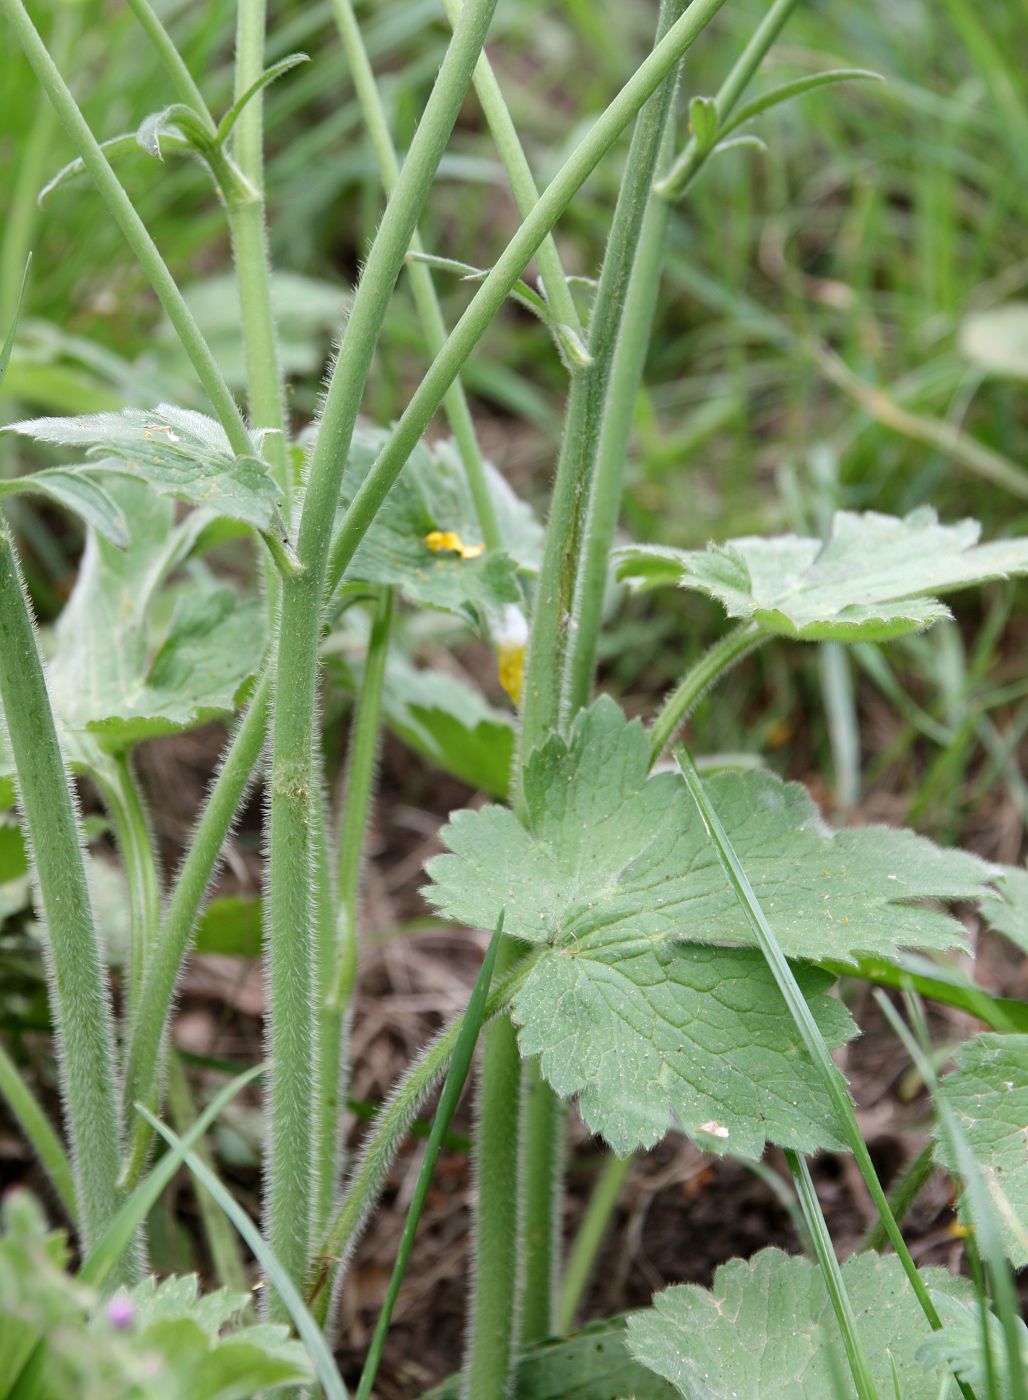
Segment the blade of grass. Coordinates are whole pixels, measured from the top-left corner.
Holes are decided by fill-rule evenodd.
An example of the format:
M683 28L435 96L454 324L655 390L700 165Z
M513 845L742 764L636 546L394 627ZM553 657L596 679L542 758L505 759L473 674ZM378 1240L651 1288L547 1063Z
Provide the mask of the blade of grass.
M565 1334L573 1329L578 1310L623 1185L635 1160L634 1154L621 1158L609 1155L603 1165L599 1177L590 1195L587 1208L568 1254L561 1285L556 1324L558 1334Z
M416 1184L409 1207L387 1294L380 1313L356 1394L356 1400L369 1400L376 1376L396 1300L406 1272L417 1229L447 1132L467 1079L485 1012L488 993L503 929L504 916L502 912L491 940L463 1016Z
M286 1312L308 1352L326 1400L348 1400L348 1393L324 1336L312 1317L288 1272L266 1243L257 1227L214 1173L209 1170L195 1153L187 1148L183 1155L184 1162L226 1215L259 1262L270 1286L278 1293ZM142 1104L138 1109L172 1148L182 1150L183 1140L154 1117Z
M786 1003L810 1059L817 1068L834 1107L839 1129L846 1139L878 1214L932 1330L940 1329L940 1320L927 1288L910 1255L880 1183L858 1124L855 1110L843 1077L835 1064L743 868L710 801L688 749L682 744L675 749L676 760L723 870ZM975 1400L971 1389L958 1381L964 1400Z
M185 1159L185 1154L200 1140L227 1105L249 1084L265 1071L265 1065L256 1065L238 1075L216 1095L171 1151L165 1154L123 1202L101 1236L89 1251L79 1269L78 1278L94 1287L102 1288L114 1272L120 1259L130 1246L136 1233Z
M877 1400L878 1394L857 1328L855 1315L847 1293L839 1264L809 1170L806 1160L795 1151L786 1148L785 1157L796 1188L797 1195L842 1337L851 1374L858 1397L862 1400Z
M5 1101L48 1176L66 1213L74 1224L77 1219L73 1168L63 1145L44 1111L1 1042L0 1044L0 1095Z

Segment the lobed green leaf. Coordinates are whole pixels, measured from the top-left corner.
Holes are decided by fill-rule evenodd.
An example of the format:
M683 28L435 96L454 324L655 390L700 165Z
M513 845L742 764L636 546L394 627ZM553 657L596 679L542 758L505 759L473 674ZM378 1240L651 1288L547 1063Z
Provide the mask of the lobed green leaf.
M835 1317L821 1270L807 1260L767 1248L747 1261L734 1259L717 1270L711 1290L690 1285L673 1287L656 1296L652 1308L628 1317L628 1346L634 1357L671 1383L685 1400L819 1400L850 1391L837 1388L847 1369ZM938 1400L947 1369L938 1359L923 1365L918 1352L932 1332L897 1259L866 1253L851 1256L842 1267L842 1275L876 1386L881 1396L899 1394L906 1400ZM935 1297L973 1298L972 1284L938 1268L922 1271Z
M634 546L617 552L619 576L642 588L670 584L703 592L722 603L730 617L755 620L768 631L803 640L880 641L924 628L950 614L936 596L987 581L1028 574L1028 539L1013 539L979 545L980 526L973 519L942 526L933 510L923 507L900 519L875 513L836 512L827 541L790 535L773 538L743 537L699 551L683 551L657 546Z
M1009 1259L1018 1268L1028 1265L1028 1035L983 1033L963 1044L955 1054L956 1069L940 1081L939 1091L955 1114L978 1163L1001 1225ZM956 1170L944 1132L936 1130L937 1155L950 1170Z

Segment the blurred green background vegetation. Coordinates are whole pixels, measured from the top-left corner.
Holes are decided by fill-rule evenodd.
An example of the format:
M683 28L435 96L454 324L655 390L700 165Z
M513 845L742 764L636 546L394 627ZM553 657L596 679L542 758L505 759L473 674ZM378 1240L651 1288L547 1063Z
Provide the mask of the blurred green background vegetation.
M977 515L989 535L1023 531L1028 513L1026 347L995 339L994 322L969 341L969 319L1023 298L1028 277L1028 91L1023 78L1024 10L1012 0L979 6L968 0L839 0L831 6L802 3L750 91L831 67L859 64L887 80L817 91L756 121L767 150L742 149L713 159L674 216L672 248L630 457L624 527L633 537L690 547L739 534L822 530L836 507L904 512L930 502L945 516ZM768 752L795 776L823 775L821 798L848 808L872 795L872 810L1011 860L1019 857L1026 807L1017 759L1028 716L1014 589L1000 585L957 604L958 624L885 650L773 649L745 666L731 695L696 716L701 749ZM19 51L9 42L0 51L0 324L9 322L28 249L35 254L22 333L5 389L4 414L88 411L167 398L200 406L197 389L144 281L86 178L65 182L37 208L35 195L71 156ZM272 0L267 61L301 49L312 57L266 93L270 235L278 288L296 424L314 414L324 359L382 207L380 182L327 4ZM502 0L490 52L541 185L649 47L657 6L649 0ZM487 451L526 496L544 502L557 446L565 376L544 327L512 303L469 364L466 379ZM224 219L203 172L176 156L159 165L140 152L118 167L238 387L242 368ZM128 9L110 0L33 7L98 137L131 130L174 96ZM487 267L517 225L513 203L473 98L469 100L434 191L423 235L430 252ZM661 596L615 601L605 639L605 682L647 709L724 624L701 599ZM448 35L439 0L374 0L359 11L401 149L409 139ZM235 0L158 5L215 112L229 104ZM364 409L381 422L397 416L427 362L406 287L398 290ZM567 267L585 279L596 275L627 141L601 166L557 229ZM713 93L766 7L754 0L730 0L685 63L684 96ZM20 512L32 589L44 617L59 609L78 550L68 526ZM456 276L436 274L451 325L471 294ZM5 441L2 470L29 467Z

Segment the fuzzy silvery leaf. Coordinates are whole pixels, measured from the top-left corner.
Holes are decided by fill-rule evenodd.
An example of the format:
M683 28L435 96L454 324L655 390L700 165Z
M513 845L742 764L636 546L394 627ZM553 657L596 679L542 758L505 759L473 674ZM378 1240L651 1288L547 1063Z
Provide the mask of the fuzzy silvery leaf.
M836 512L827 541L790 535L773 538L743 537L699 551L682 551L656 546L634 546L617 552L619 575L642 587L672 584L702 592L721 602L731 618L755 621L767 631L802 640L877 641L919 630L950 614L937 595L1028 572L1028 539L1014 539L979 545L980 525L971 519L943 526L933 510L924 507L902 518L870 513Z
M628 722L615 702L604 697L578 716L567 741L555 735L529 757L524 780L525 825L506 809L494 806L455 813L441 836L450 853L430 862L431 899L444 914L475 927L493 928L503 909L507 934L535 943L635 950L666 942L753 944L754 940L681 779L674 773L649 774L649 741L639 721ZM715 773L707 782L708 791L786 956L813 960L855 960L860 954L887 957L904 948L966 947L963 927L954 917L916 901L979 898L988 891L992 867L964 852L940 848L908 831L875 826L832 832L805 789L764 771Z
M0 501L11 495L20 494L39 495L79 516L86 524L99 531L115 544L123 547L128 537L128 524L113 498L86 468L55 468L0 481Z
M1018 1268L1028 1265L1028 1035L983 1033L964 1043L955 1054L956 1069L941 1080L939 1090L958 1119L978 1165L998 1217L1010 1259ZM946 1135L937 1128L937 1155L951 1170L955 1167Z
M415 450L357 550L344 581L396 586L413 603L459 614L474 623L522 600L518 569L533 567L538 528L528 508L515 497L496 472L489 468L490 485L502 526L511 541L511 553L485 549L464 470L457 454L445 444L431 448L422 442ZM368 473L389 435L365 428L355 435L344 475L340 507L340 517ZM464 548L432 546L428 541L434 536L454 536Z
M176 525L173 504L137 483L111 480L119 503L134 524L128 546L122 551L94 533L89 536L74 590L55 627L55 654L48 671L55 715L64 734L71 762L83 761L73 737L86 730L108 751L120 750L144 739L192 727L232 712L261 658L264 642L263 610L258 600L239 602L234 593L201 570L182 583L169 588L167 578L187 560L206 518L198 512Z
M1001 877L997 882L996 891L988 895L980 904L981 912L991 928L1005 936L1028 955L1028 870L1022 867L1004 866L1000 868Z
M153 410L124 409L121 413L108 412L65 418L44 418L16 423L6 429L51 445L82 449L94 474L115 474L146 482L152 490L263 530L275 524L280 493L260 455L260 439L255 436L252 455L235 456L220 425L201 413L164 404Z
M821 1271L808 1260L767 1248L747 1261L735 1259L717 1269L711 1290L692 1285L674 1286L657 1295L651 1307L628 1317L628 1345L635 1358L672 1384L683 1400L821 1400L848 1391L849 1372L835 1315ZM912 1400L937 1400L948 1369L938 1362L924 1366L917 1353L932 1331L896 1257L865 1253L851 1256L842 1267L842 1277L855 1314L858 1331L878 1394ZM925 1269L922 1276L935 1295L969 1299L974 1294L970 1283L940 1269ZM836 1377L842 1378L843 1390L838 1391Z

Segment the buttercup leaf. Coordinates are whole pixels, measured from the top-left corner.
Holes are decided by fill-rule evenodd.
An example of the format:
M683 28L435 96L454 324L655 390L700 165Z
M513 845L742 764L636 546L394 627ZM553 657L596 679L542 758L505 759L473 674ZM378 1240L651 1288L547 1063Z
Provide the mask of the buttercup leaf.
M276 516L279 492L266 466L259 458L260 443L255 438L253 455L235 456L220 425L203 414L166 405L150 411L127 409L120 413L103 413L66 418L44 418L12 424L9 429L49 444L83 448L94 473L124 475L143 481L155 491L261 529L271 528Z
M947 1366L958 1377L970 1386L988 1386L989 1369L985 1357L982 1310L977 1300L964 1300L934 1292L933 1299L943 1325L941 1330L931 1333L917 1353L926 1367ZM994 1313L986 1310L986 1325L989 1331L991 1364L999 1382L999 1395L1012 1394L1007 1366L1007 1351L1002 1322ZM1019 1316L1015 1320L1025 1372L1028 1373L1028 1328Z
M485 550L461 460L448 445L432 448L423 443L418 446L359 547L344 580L397 586L409 601L461 615L473 623L522 599L517 571L534 563L538 527L528 510L491 469L490 482L501 520L510 525L511 553ZM349 504L388 437L378 430L362 430L355 436L343 481L341 511ZM451 547L441 537L457 537Z
M980 525L972 519L942 526L933 510L922 508L901 519L874 513L836 512L827 541L790 535L773 538L743 537L699 551L682 551L655 546L635 546L617 552L619 575L642 587L673 584L703 592L723 603L730 617L756 621L768 631L803 640L878 641L922 629L950 613L935 595L1028 572L1028 539L1014 539L979 545Z
M733 1260L717 1269L711 1290L691 1285L673 1287L657 1295L651 1308L628 1317L628 1346L636 1358L673 1385L685 1400L823 1400L838 1393L834 1377L848 1374L837 1323L821 1271L807 1260L767 1248L747 1261ZM900 1394L904 1400L937 1400L947 1367L938 1361L926 1368L916 1353L930 1335L930 1327L896 1257L866 1253L850 1256L841 1270L875 1386L882 1397ZM970 1283L938 1268L921 1271L934 1296L968 1299L974 1295Z
M57 643L49 674L55 714L70 745L69 759L83 763L90 748L75 745L74 734L89 731L110 752L148 738L195 726L233 711L242 691L259 663L263 648L263 610L257 599L240 603L233 592L198 569L190 580L168 591L165 580L186 559L209 516L198 511L176 526L173 504L134 482L122 480L115 485L116 501L133 523L131 539L123 551L93 533L88 539L75 588L54 629Z
M128 525L123 514L111 496L90 473L79 468L56 468L32 473L28 475L0 481L0 500L14 494L33 494L42 496L65 509L70 510L116 545L124 546L128 537Z
M641 723L627 721L616 703L605 697L579 716L567 741L553 735L528 761L525 779L526 826L505 808L457 812L441 835L451 853L430 861L431 899L445 915L477 927L493 927L503 907L507 934L538 944L638 948L664 942L752 944L753 940L681 780L669 773L648 776L649 746ZM908 831L876 827L831 832L805 789L763 771L716 773L707 788L785 953L792 958L854 960L859 954L889 956L902 948L946 948L966 945L962 924L942 911L920 907L916 899L978 899L988 891L992 868L964 852L942 849Z
M977 1160L1002 1225L1009 1256L1016 1267L1028 1266L1028 1035L984 1033L963 1044L955 1054L956 1070L940 1081L940 1091L956 1115ZM944 1134L938 1132L936 1152L948 1168L954 1168Z

